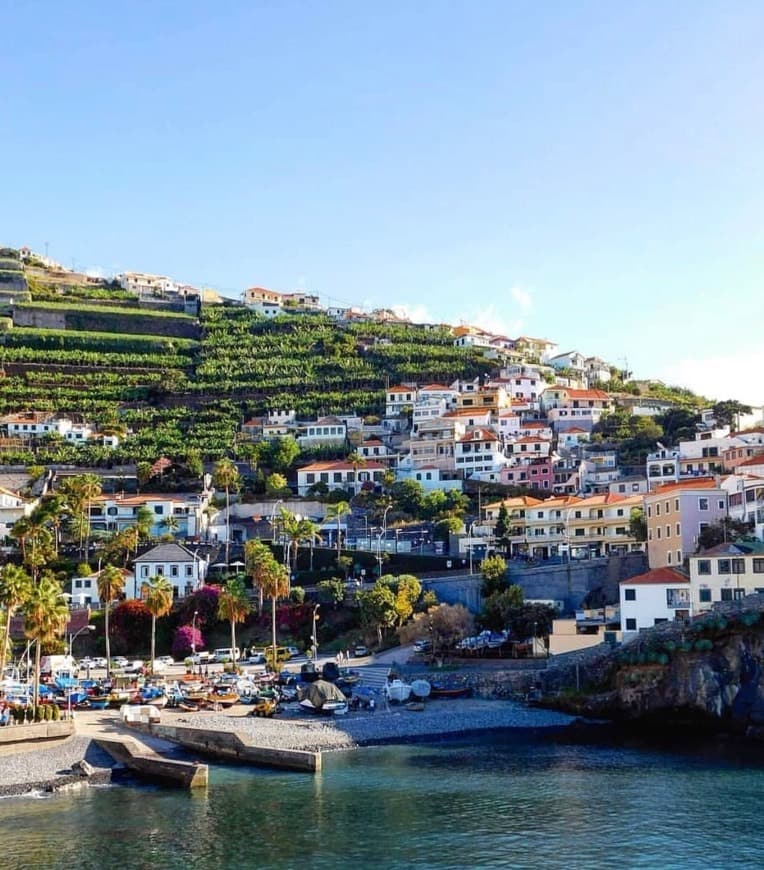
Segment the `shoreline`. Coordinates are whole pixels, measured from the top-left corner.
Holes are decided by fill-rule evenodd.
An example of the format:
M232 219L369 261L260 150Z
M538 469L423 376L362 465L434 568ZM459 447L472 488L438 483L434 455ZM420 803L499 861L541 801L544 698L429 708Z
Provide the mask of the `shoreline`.
M431 742L462 737L475 739L479 735L512 731L558 733L576 719L569 715L523 707L515 702L501 700L459 699L430 702L424 712L413 712L396 705L370 712L355 712L339 717L305 716L288 708L278 718L266 719L249 716L247 707L236 707L222 713L189 714L162 710L162 724L176 724L208 730L241 732L268 748L286 748L325 752L346 751L375 746ZM17 750L7 746L0 764L0 798L19 797L36 793L51 793L90 786L111 784L116 763L94 743L98 734L117 731L144 741L155 740L153 736L122 725L118 711L78 711L75 720L77 728L74 736L50 746L19 744ZM95 769L89 777L71 771L72 765L84 759ZM180 744L171 744L173 753L184 752Z

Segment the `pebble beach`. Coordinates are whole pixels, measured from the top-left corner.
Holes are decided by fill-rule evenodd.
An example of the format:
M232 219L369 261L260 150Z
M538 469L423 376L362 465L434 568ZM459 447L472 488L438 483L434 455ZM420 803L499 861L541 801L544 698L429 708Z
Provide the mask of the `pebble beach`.
M383 705L373 712L365 711L352 712L344 716L307 716L286 705L284 713L269 719L250 716L246 707L237 706L224 713L187 713L164 709L161 715L163 723L214 730L243 732L255 743L264 747L316 751L340 751L376 744L432 739L507 729L524 729L564 727L572 721L572 717L551 711L525 707L513 701L470 699L429 701L421 712L398 705ZM81 782L101 783L110 782L113 763L109 755L99 748L93 738L99 733L121 732L142 739L141 735L122 725L117 711L77 713L75 736L52 744L5 746L0 754L0 797L70 787ZM86 780L71 771L72 766L84 759L95 769L93 775Z

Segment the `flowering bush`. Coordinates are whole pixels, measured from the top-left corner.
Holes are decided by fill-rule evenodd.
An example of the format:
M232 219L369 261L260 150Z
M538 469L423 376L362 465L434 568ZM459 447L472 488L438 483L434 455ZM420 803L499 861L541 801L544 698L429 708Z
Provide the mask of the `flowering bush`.
M194 650L200 650L204 648L205 641L199 628L191 625L182 625L177 628L174 635L172 646L172 653L175 658L184 658Z

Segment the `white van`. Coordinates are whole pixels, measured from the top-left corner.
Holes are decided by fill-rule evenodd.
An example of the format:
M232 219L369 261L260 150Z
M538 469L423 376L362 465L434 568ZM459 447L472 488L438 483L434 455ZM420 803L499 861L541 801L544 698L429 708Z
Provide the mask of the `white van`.
M211 661L218 663L222 663L234 661L238 661L240 658L240 650L238 647L234 649L230 648L221 648L215 649Z

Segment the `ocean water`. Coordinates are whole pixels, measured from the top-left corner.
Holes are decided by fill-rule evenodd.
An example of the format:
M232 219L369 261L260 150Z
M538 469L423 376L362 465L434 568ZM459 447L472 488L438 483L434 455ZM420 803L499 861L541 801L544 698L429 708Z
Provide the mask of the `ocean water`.
M761 809L764 805L764 769L710 756L701 749L679 751L551 743L514 732L484 739L379 747L325 756L324 772L315 776L227 766L212 766L209 789L194 793L136 785L90 788L79 792L0 800L0 846L5 868L325 868L719 868L764 866L764 838L761 832Z

